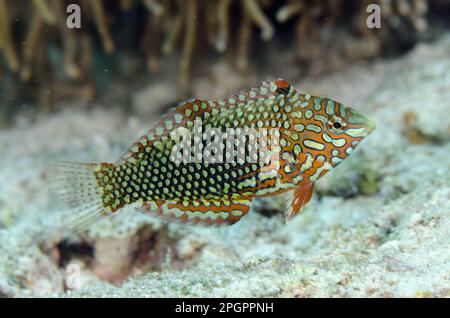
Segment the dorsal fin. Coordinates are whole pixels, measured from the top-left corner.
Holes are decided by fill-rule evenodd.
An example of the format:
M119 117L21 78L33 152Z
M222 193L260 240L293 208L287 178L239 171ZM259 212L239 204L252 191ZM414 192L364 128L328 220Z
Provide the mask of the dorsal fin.
M151 148L158 142L163 142L165 139L170 137L170 132L179 127L188 127L190 122L193 124L196 118L200 118L203 120L207 120L210 116L211 113L217 112L217 110L213 111L214 106L209 101L194 99L182 103L168 111L168 113L162 116L162 118L157 122L126 151L121 157L119 162L123 163L126 162L133 164L136 160L142 159L138 156L144 156L146 152L150 152Z
M239 105L239 103L246 103L252 100L256 102L257 100L261 98L265 99L271 96L277 96L280 92L275 82L264 81L260 84L254 86L247 90L243 90L238 94L233 95L226 99L221 100L219 103L223 106L233 107L233 105Z
M298 187L287 193L288 199L286 205L285 216L286 222L289 222L294 216L298 214L301 210L311 199L313 192L314 187L315 183L310 183L305 185Z
M239 94L233 95L226 99L219 101L212 101L196 99L192 99L182 103L170 110L149 131L135 142L121 157L119 163L126 162L132 164L141 159L140 156L145 156L145 153L150 151L156 142L162 142L170 136L170 132L179 127L189 128L189 125L193 125L196 118L201 119L203 124L216 122L229 111L235 111L236 107L244 105L252 101L256 102L260 99L266 99L279 94L285 93L288 86L287 82L280 80L273 82L266 81L247 90L243 90Z

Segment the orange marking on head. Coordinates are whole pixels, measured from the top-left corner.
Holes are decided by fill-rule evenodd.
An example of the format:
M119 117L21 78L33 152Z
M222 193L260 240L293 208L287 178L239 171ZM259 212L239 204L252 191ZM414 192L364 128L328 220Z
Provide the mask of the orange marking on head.
M286 81L282 79L276 79L278 80L274 80L276 81L274 82L277 87L281 89L288 89L290 88L290 84Z

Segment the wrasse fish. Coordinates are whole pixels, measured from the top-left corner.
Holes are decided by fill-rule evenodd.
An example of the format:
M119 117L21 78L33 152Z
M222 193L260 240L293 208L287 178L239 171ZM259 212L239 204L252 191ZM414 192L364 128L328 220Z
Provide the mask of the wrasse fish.
M112 214L127 205L136 205L140 211L171 221L217 226L234 224L249 212L252 198L284 194L288 197L285 215L287 221L291 219L310 201L316 181L346 158L362 140L374 130L376 124L346 105L330 99L301 93L284 80L279 79L273 82L265 82L222 101L190 100L169 111L148 133L137 140L121 159L114 163L59 163L54 171L63 183L57 189L71 208L63 214L62 220L73 230L83 230L96 220ZM183 129L189 133L194 131L198 120L204 129L214 129L241 137L249 130L256 132L240 140L249 143L243 152L238 139L227 140L225 157L208 163L196 154L193 161L174 160L173 150L180 144L170 135L178 129ZM208 147L205 139L193 140L204 155ZM253 150L269 149L269 160L261 160L262 154Z

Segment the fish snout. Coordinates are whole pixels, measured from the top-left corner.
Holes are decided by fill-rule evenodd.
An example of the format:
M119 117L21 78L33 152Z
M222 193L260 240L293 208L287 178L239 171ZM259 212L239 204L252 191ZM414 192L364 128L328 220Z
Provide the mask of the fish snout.
M363 137L367 136L372 132L373 132L376 126L375 122L372 121L360 113L350 108L349 107L348 121L351 125L359 127L358 128L360 136L357 137Z

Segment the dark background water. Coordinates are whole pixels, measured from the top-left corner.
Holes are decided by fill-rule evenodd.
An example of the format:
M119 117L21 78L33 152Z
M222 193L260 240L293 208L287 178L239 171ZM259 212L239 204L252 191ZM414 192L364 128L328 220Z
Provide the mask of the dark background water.
M450 2L445 0L358 1L340 0L309 0L287 1L255 0L247 1L158 0L150 1L126 0L104 1L20 1L3 0L0 7L2 44L0 51L0 109L4 123L18 110L31 108L35 112L58 110L58 102L79 101L83 104L102 101L96 105L117 104L130 113L134 109L127 109L135 89L149 84L164 82L171 86L173 103L192 96L194 84L198 79L211 77L211 65L222 63L234 71L247 83L253 77L260 78L269 73L278 73L292 81L309 76L319 76L333 72L356 62L402 55L420 42L436 39L448 27ZM69 29L65 21L73 13L66 13L66 7L72 3L79 4L81 28ZM380 28L368 29L366 22L369 15L366 8L371 4L377 4L381 10ZM216 85L229 85L226 78ZM149 100L149 107L156 107Z

